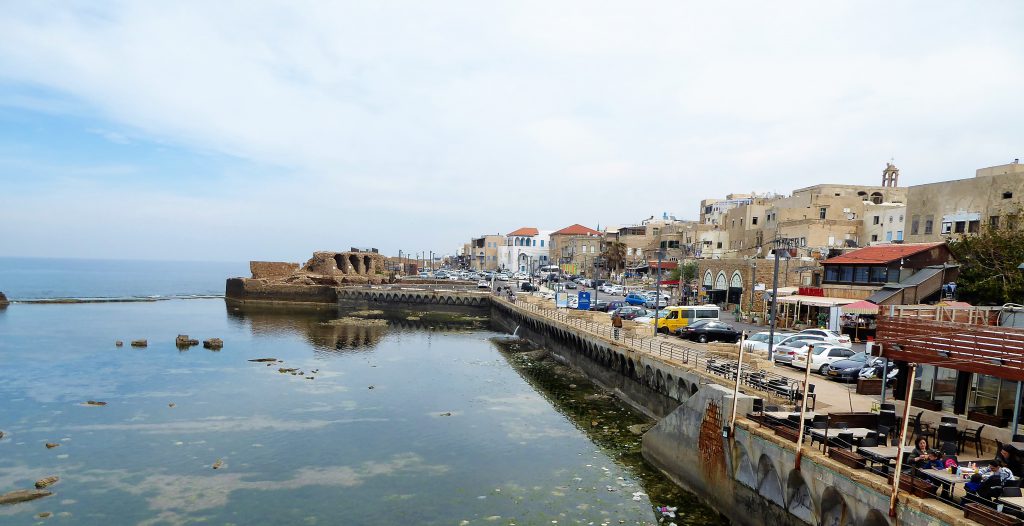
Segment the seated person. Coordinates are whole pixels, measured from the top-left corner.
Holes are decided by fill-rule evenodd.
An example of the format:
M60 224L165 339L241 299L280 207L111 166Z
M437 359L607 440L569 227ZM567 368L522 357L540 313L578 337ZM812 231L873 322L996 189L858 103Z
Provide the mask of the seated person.
M965 485L965 490L969 493L976 494L988 498L995 496L993 490L1004 485L1007 480L1013 476L1012 472L1003 464L997 460L991 460L987 466L978 470Z
M944 458L941 452L933 449L928 451L926 460L925 460L923 468L927 469L946 470L953 466L957 466L957 461L955 457Z
M1012 472L1013 476L1020 477L1022 470L1018 457L1018 452L1012 446L1004 445L997 453L995 460L1000 462Z
M910 463L916 467L923 468L925 467L928 460L928 452L929 450L927 440L920 436L915 443L916 446L913 450L909 458Z

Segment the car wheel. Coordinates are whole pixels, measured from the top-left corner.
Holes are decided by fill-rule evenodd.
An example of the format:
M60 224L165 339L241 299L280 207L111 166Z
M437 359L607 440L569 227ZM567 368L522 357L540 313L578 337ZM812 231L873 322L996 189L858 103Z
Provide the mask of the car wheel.
M669 329L666 327L661 327L660 329L659 327L659 332L663 334L669 334Z
M697 340L700 343L707 343L708 341L708 336L705 334L702 334L698 335Z
M819 368L818 373L822 375L826 375L827 374L828 364L824 364Z

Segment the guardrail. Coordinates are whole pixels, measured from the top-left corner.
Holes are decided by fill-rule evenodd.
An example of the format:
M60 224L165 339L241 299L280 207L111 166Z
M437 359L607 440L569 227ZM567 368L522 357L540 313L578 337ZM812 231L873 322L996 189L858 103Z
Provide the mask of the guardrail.
M496 294L496 300L512 307L534 312L544 317L607 339L636 351L652 355L664 360L691 367L735 382L736 360L729 360L712 354L708 351L681 343L669 342L656 338L625 337L620 329L618 338L610 325L600 324L575 316L570 316L561 310L523 301L511 301L502 294ZM741 386L761 391L771 397L792 402L803 396L803 382L791 379L768 370L745 365L741 374Z

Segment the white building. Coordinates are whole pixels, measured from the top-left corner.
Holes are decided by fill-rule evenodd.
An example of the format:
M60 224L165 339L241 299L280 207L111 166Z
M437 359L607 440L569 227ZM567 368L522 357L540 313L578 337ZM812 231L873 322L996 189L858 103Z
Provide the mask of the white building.
M871 205L865 203L865 214L863 218L864 226L864 234L861 240L863 245L872 245L882 243L890 243L896 241L903 241L905 216L907 208L905 204L885 202Z
M533 227L523 227L506 234L504 244L498 250L499 268L522 272L528 272L549 264L550 235L552 231L541 231Z

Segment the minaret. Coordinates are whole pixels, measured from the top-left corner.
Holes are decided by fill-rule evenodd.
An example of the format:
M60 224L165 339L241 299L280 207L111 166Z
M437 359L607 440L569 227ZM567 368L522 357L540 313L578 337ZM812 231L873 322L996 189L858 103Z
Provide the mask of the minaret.
M887 167L883 170L882 179L882 187L897 187L898 185L899 169L891 162L887 162Z

